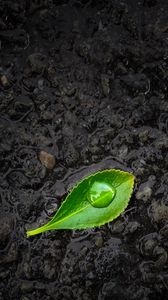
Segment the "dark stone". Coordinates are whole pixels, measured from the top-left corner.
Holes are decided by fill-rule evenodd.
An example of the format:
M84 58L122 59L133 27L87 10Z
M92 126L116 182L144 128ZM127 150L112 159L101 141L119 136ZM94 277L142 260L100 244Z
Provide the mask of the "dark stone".
M14 227L14 223L13 216L9 214L9 215L4 214L3 216L1 212L0 221L0 247L1 247L5 246L8 242L9 240Z

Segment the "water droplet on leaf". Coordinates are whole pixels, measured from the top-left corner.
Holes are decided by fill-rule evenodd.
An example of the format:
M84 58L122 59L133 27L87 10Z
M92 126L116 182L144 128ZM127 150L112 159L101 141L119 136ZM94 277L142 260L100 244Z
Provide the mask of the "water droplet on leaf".
M88 194L87 198L91 205L97 208L102 208L106 207L111 203L115 196L116 192L115 188L112 186L104 182L94 182L90 188L88 192Z

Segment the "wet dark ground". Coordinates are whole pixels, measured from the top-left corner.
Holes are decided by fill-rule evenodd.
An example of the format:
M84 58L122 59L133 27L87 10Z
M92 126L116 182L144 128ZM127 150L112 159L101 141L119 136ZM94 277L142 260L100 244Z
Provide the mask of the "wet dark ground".
M88 300L165 299L168 294L168 151L168 2L163 0L84 1L80 0L66 1L43 0L45 1L21 1L0 0L0 175L0 300L46 300L77 299ZM71 186L85 175L96 170L115 167L135 173L137 180L133 196L125 213L113 222L99 228L77 231L52 231L27 239L25 235L26 229L36 227L47 222L59 206ZM55 167L46 168L40 158L40 151L45 151L55 157Z

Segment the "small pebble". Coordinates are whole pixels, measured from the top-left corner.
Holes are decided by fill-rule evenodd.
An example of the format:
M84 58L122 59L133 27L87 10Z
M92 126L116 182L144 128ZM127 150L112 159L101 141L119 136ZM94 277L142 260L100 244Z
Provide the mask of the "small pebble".
M104 96L108 96L110 92L110 88L109 79L106 75L102 75L101 78L101 83Z
M41 151L39 157L40 160L43 165L48 169L53 169L55 165L55 157L51 154L48 153L44 151Z
M151 209L152 207L153 219L154 221L158 223L160 222L164 222L165 220L165 223L168 219L168 206L164 204L160 204L155 201L152 204Z
M145 202L149 200L150 200L152 193L152 188L154 184L155 180L152 176L151 178L150 176L149 181L146 182L141 184L139 187L139 189L136 194L136 199L139 200L143 200Z
M9 86L9 81L7 77L5 76L7 75L2 75L0 79L2 86L6 87Z
M164 150L168 149L168 137L165 135L164 135L159 139L157 139L156 144L156 148L158 149L162 149L160 150L166 149Z
M152 189L150 187L146 186L143 188L143 190L137 192L136 195L136 199L141 200L142 200L146 201L150 199L152 193Z
M20 287L21 289L21 291L26 292L32 292L33 288L33 282L28 281L24 280L24 282L23 280Z
M99 248L101 248L103 245L103 239L100 235L99 237L96 237L95 240L95 245Z
M131 233L131 234L135 232L140 226L140 224L136 221L131 221L133 222L129 222L126 227L124 231L124 234L128 234Z
M124 223L119 220L116 221L108 224L109 230L110 228L111 233L115 234L115 233L119 234L119 233L123 232L123 231L125 227Z
M143 143L144 143L148 140L149 136L149 134L148 130L144 130L140 132L139 135L139 140Z
M13 230L13 219L11 215L0 215L0 244L1 246L8 241Z

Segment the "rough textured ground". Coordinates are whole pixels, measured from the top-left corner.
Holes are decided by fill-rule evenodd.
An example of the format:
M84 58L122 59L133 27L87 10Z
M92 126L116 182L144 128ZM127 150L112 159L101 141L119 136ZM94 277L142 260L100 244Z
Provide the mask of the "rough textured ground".
M0 5L0 199L0 300L60 300L64 299L99 300L148 300L165 299L168 294L168 264L167 259L168 241L168 79L168 3L163 0L116 1L80 0L67 1L43 0L25 1L1 0ZM93 230L49 232L29 239L25 238L25 230L46 222L59 206L71 186L86 174L95 170L114 167L132 171L137 178L135 190L128 208L125 213L112 223ZM54 168L47 169L39 159L40 151L45 151L53 155L56 162Z

